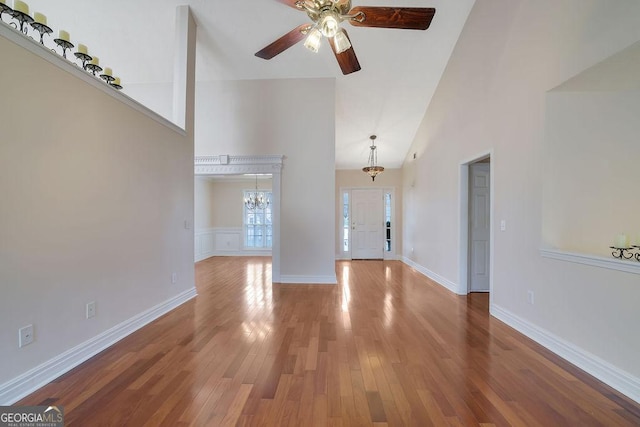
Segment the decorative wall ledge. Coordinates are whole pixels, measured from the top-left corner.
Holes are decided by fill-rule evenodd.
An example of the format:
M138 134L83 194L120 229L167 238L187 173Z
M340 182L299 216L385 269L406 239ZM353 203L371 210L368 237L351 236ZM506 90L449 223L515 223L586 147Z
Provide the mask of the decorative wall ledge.
M557 249L540 249L540 253L542 257L563 261L570 262L625 272L635 274L640 274L640 262L633 260L629 260L625 261L613 258L609 258L601 256L589 254L569 252Z
M157 122L173 130L183 136L186 136L186 131L175 124L137 101L107 85L104 81L83 70L80 66L59 55L30 37L25 35L14 29L5 22L0 22L0 36L10 41L63 70L73 75L110 96L120 101ZM9 61L10 58L3 58Z

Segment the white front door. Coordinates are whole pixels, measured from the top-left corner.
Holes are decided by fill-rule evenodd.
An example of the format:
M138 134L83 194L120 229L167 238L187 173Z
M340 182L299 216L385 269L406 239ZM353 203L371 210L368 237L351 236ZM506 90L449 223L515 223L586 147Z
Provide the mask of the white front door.
M474 292L488 292L490 288L489 281L490 249L490 165L487 163L476 163L470 165L470 251L470 275L469 280L470 282L469 291Z
M352 194L352 234L353 238L352 253L352 259L383 259L383 246L385 240L383 234L384 227L383 226L384 219L383 214L383 194L382 189L353 189Z

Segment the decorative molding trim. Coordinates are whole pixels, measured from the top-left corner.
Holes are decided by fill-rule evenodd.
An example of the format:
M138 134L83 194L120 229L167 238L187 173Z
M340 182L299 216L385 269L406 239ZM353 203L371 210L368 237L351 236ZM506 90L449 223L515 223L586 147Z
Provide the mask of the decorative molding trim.
M640 404L640 379L628 373L563 339L494 304L492 304L490 310L492 315L509 326L540 344L551 351L629 397Z
M242 227L212 227L214 228L201 229L194 231L194 253L195 263L215 256L259 256L272 257L272 251L271 249L258 250L251 248L246 248L242 246L242 235L243 231Z
M284 156L280 155L249 155L245 156L235 155L221 155L217 156L195 156L195 165L218 165L222 164L227 165L244 165L251 164L249 165L264 164L282 164L283 162Z
M413 261L406 257L402 256L401 261L414 269L428 278L452 292L459 295L463 295L466 293L460 293L458 284L457 284L422 266Z
M79 365L95 355L148 324L197 296L197 292L194 287L123 322L106 331L57 356L6 383L0 385L0 405L5 406L11 405Z
M555 249L544 249L540 248L540 253L542 257L563 261L570 262L625 272L635 274L640 274L640 262L633 260L625 261L613 258L607 258L602 256L580 253L576 253Z
M337 278L335 274L334 275L320 276L313 276L291 275L280 275L280 280L276 283L289 284L324 284L337 285Z
M231 174L280 173L283 165L284 156L280 155L250 156L243 156L222 155L218 156L196 156L194 160L195 170L195 174L203 175L212 174Z
M13 29L4 22L0 23L0 35L44 60L71 74L132 108L164 126L183 136L187 135L184 129L145 106L121 92L110 87L100 79L85 71L74 63L64 58L56 53L51 52L49 48Z

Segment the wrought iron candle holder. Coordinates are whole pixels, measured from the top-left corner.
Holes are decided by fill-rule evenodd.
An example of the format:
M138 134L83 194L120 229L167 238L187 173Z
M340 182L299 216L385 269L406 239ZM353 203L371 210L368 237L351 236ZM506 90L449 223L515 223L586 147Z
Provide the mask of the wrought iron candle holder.
M4 3L0 3L0 21L14 28L28 38L29 26L40 35L40 43L44 46L44 36L53 32L52 28L47 25L45 16L37 13L35 19L25 12L11 8ZM86 47L79 52L74 52L75 57L82 62L82 68L86 71L91 73L95 76L99 76L107 85L119 91L123 88L120 83L120 80L113 77L109 68L103 69L97 62L97 57L94 58L86 53ZM61 49L63 58L67 59L67 50L70 50L76 46L67 39L69 36L67 32L60 30L60 37L53 40ZM7 22L3 20L3 14L7 14L15 20L15 22ZM105 70L104 74L97 74ZM55 48L50 50L56 52Z
M96 76L96 73L100 72L103 70L100 66L96 64L89 63L86 65L86 69L91 72L92 72L93 75Z
M44 24L37 22L33 22L30 24L40 35L40 43L44 45L44 43L43 38L45 34L50 34L54 31L51 28Z
M27 14L20 11L14 10L12 12L12 17L18 21L20 26L19 31L26 35L27 35L28 31L28 27L24 24L29 24L33 22L34 21L32 17Z
M614 246L610 246L610 248L615 250L611 253L613 257L619 259L626 259L626 260L634 258L635 254L632 252L634 249L633 247L619 248Z
M75 46L72 43L66 40L57 38L53 40L55 41L54 42L61 47L63 52L63 56L65 59L67 58L66 53L66 51L71 49Z
M105 74L101 74L100 77L101 78L108 84L111 85L111 83L116 79L111 75Z
M74 54L76 58L80 59L82 63L82 69L87 70L88 63L93 59L90 55L80 52L75 52Z
M639 251L635 254L635 258L639 263L640 261L640 246L638 246L634 245L633 247Z
M5 12L6 13L11 16L13 16L13 9L5 4L4 3L0 3L0 21L2 21L2 16Z

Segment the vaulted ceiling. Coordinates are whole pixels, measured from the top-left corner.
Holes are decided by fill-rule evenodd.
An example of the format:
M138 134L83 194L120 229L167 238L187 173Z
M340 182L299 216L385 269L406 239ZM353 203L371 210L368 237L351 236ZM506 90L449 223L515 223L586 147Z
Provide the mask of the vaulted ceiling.
M326 39L317 54L310 52L300 43L268 61L255 57L254 53L300 24L311 22L305 13L273 0L112 0L105 2L78 0L30 0L31 11L45 13L56 36L59 29L68 30L74 43L83 43L121 78L126 91L126 84L167 83L172 81L175 7L189 4L198 25L197 50L197 81L305 78L336 78L336 167L340 169L360 168L366 163L370 134L377 134L379 163L387 167L401 166L473 4L473 0L353 0L353 6L400 6L437 8L431 27L425 31L367 28L360 28L344 23L363 70L343 76ZM304 112L304 98L299 109Z

